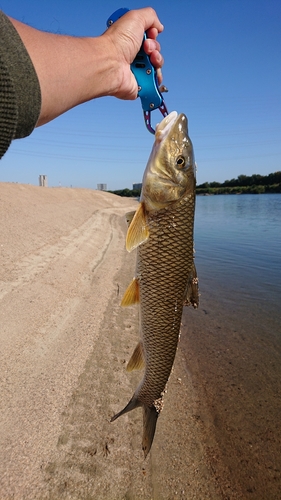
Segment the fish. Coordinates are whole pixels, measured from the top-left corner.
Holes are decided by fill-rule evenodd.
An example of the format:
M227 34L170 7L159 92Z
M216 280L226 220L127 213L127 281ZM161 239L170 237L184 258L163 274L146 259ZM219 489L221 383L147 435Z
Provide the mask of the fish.
M188 122L185 114L173 111L158 124L155 131L155 141L144 173L140 201L137 211L127 215L128 230L126 237L126 248L129 252L137 248L137 260L135 276L125 292L121 305L126 306L139 304L140 314L140 340L135 349L127 366L127 370L144 369L144 376L132 397L125 407L111 418L111 423L122 415L138 407L143 407L143 428L142 447L145 459L151 448L155 433L158 416L163 408L163 398L176 354L180 332L183 305L191 305L197 309L199 301L198 279L194 262L194 226L196 167L192 143L188 135Z

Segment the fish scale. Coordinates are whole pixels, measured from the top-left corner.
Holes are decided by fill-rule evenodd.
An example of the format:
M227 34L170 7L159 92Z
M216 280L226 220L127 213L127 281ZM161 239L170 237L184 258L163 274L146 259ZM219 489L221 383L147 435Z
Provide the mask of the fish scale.
M145 351L146 370L139 392L139 399L144 403L152 406L154 401L160 397L164 390L172 368L177 347L186 285L193 266L193 225L187 223L194 211L194 195L173 207L168 214L165 209L148 219L150 233L148 241L139 247L137 260L138 264L136 274L140 284L140 309L143 340ZM167 250L163 252L163 241L168 241Z

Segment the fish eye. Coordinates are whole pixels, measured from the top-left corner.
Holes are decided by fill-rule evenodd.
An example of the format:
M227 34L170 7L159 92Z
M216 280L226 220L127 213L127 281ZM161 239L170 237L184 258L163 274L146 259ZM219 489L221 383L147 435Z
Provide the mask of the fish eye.
M179 155L176 160L176 164L180 169L181 167L181 169L185 167L185 158L181 155Z

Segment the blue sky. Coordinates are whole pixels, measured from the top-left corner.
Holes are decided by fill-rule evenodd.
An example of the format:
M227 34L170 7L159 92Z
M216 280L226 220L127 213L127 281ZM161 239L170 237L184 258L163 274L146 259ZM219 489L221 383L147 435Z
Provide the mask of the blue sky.
M0 0L0 8L9 15L40 29L57 33L81 36L97 36L105 30L105 23L110 14L118 8L126 6L132 9L150 5L155 8L165 28L159 39L165 59L163 71L165 84L170 91L165 96L167 109L185 113L189 121L189 133L193 142L198 169L196 182L219 181L234 178L241 174L267 174L281 169L281 0L160 0L123 2L112 0L102 2L84 0ZM39 173L48 175L49 185L96 188L97 183L107 183L108 189L130 188L134 182L140 182L153 142L153 137L145 128L139 98L134 102L119 101L113 98L101 98L71 110L51 123L36 129L30 137L15 141L0 163L0 181L6 181L37 184ZM157 110L152 115L153 124L160 120L160 114Z

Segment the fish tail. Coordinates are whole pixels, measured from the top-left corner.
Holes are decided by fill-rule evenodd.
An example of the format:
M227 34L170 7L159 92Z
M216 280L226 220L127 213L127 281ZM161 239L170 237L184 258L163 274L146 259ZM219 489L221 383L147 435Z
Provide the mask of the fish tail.
M154 406L150 407L140 402L137 397L133 396L129 402L121 411L116 414L111 418L110 422L114 421L122 415L138 407L143 406L143 432L142 447L144 454L145 459L151 448L156 428L156 425L159 413Z
M145 459L149 452L153 442L156 426L157 421L159 413L154 406L150 407L146 405L143 405L143 431L142 448L144 453Z
M137 398L133 396L132 398L126 406L119 412L112 417L110 421L111 422L115 421L118 418L122 415L142 405Z

